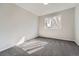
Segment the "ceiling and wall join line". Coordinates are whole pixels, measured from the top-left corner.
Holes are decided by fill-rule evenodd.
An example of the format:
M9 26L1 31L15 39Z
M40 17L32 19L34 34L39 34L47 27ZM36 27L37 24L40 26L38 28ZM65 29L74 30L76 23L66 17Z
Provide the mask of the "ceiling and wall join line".
M41 16L53 13L61 11L67 9L75 7L76 10L75 11L74 18L75 16L74 23L75 21L74 28L75 33L74 34L75 38L73 38L75 42L79 45L79 30L78 32L79 28L78 30L79 26L78 28L79 24L78 26L79 22L78 19L79 21L78 17L79 18L78 16L79 14L78 15L79 9L79 3L50 3L47 5L45 5L41 3L37 4L38 3L29 3L27 4L15 4L17 5L35 14L38 16Z
M40 16L52 13L64 10L70 8L74 7L78 4L76 3L50 3L47 5L45 5L41 3L24 3L26 4L22 3L18 3L15 5L19 5L18 6L23 8L37 15L38 16Z
M77 4L72 3L74 4L68 3L49 3L48 5L44 5L41 3L28 3L30 4L26 3L28 4L15 4L35 14L39 16L40 16L39 19L39 30L38 28L39 32L38 30L39 34L38 35L46 37L55 38L61 39L64 40L75 41L74 36L74 19L75 15L74 17L75 12L75 8L74 8ZM43 28L44 26L43 22L44 24L44 18L50 16L52 16L53 18L54 14L62 14L63 18L61 21L63 25L61 26L64 27L60 30L54 31L56 30L48 30Z

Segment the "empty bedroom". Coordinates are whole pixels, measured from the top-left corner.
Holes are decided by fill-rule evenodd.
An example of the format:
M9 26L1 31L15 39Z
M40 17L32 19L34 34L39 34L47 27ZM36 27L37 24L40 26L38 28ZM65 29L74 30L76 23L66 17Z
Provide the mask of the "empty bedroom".
M0 3L0 56L79 56L79 35L78 37L79 33L79 4L77 3L46 3L48 4L40 3Z

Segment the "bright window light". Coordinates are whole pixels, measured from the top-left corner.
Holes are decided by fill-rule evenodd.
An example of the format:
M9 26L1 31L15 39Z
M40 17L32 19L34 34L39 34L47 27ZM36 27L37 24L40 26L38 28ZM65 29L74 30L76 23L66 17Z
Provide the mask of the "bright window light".
M48 5L48 3L43 3L44 5Z
M57 15L59 16L50 17L46 17L44 23L45 23L44 27L46 28L53 29L61 29L61 15Z

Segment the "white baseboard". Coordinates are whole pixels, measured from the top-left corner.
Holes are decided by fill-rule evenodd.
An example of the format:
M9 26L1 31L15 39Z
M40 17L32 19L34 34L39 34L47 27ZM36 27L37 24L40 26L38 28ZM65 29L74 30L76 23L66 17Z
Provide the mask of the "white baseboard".
M8 46L1 49L0 48L0 52L1 52L10 48L15 46L15 44L11 44L13 45L6 45Z
M25 42L26 41L33 39L39 36L36 34L33 35L28 38L26 37L28 36L24 36L16 43L16 47L17 46Z
M52 37L50 37L39 35L41 37L52 38L53 40L53 38L61 40L70 41L74 41L74 40L62 38Z
M17 43L16 42L12 42L12 44L5 44L5 46L4 47L0 49L0 52L10 48L16 46ZM35 34L32 36L27 40L33 39L39 36L36 34ZM16 41L17 41L17 40L16 39Z
M74 42L79 46L79 43L75 40Z

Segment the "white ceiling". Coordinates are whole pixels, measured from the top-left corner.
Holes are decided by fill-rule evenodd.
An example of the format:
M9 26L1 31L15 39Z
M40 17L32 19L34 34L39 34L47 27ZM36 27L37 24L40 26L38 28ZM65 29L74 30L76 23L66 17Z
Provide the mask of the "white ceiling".
M44 3L17 3L19 4L15 4L17 5L35 14L38 16L46 15L47 14L59 11L66 9L71 8L76 6L76 3L50 3L47 5L42 4Z

